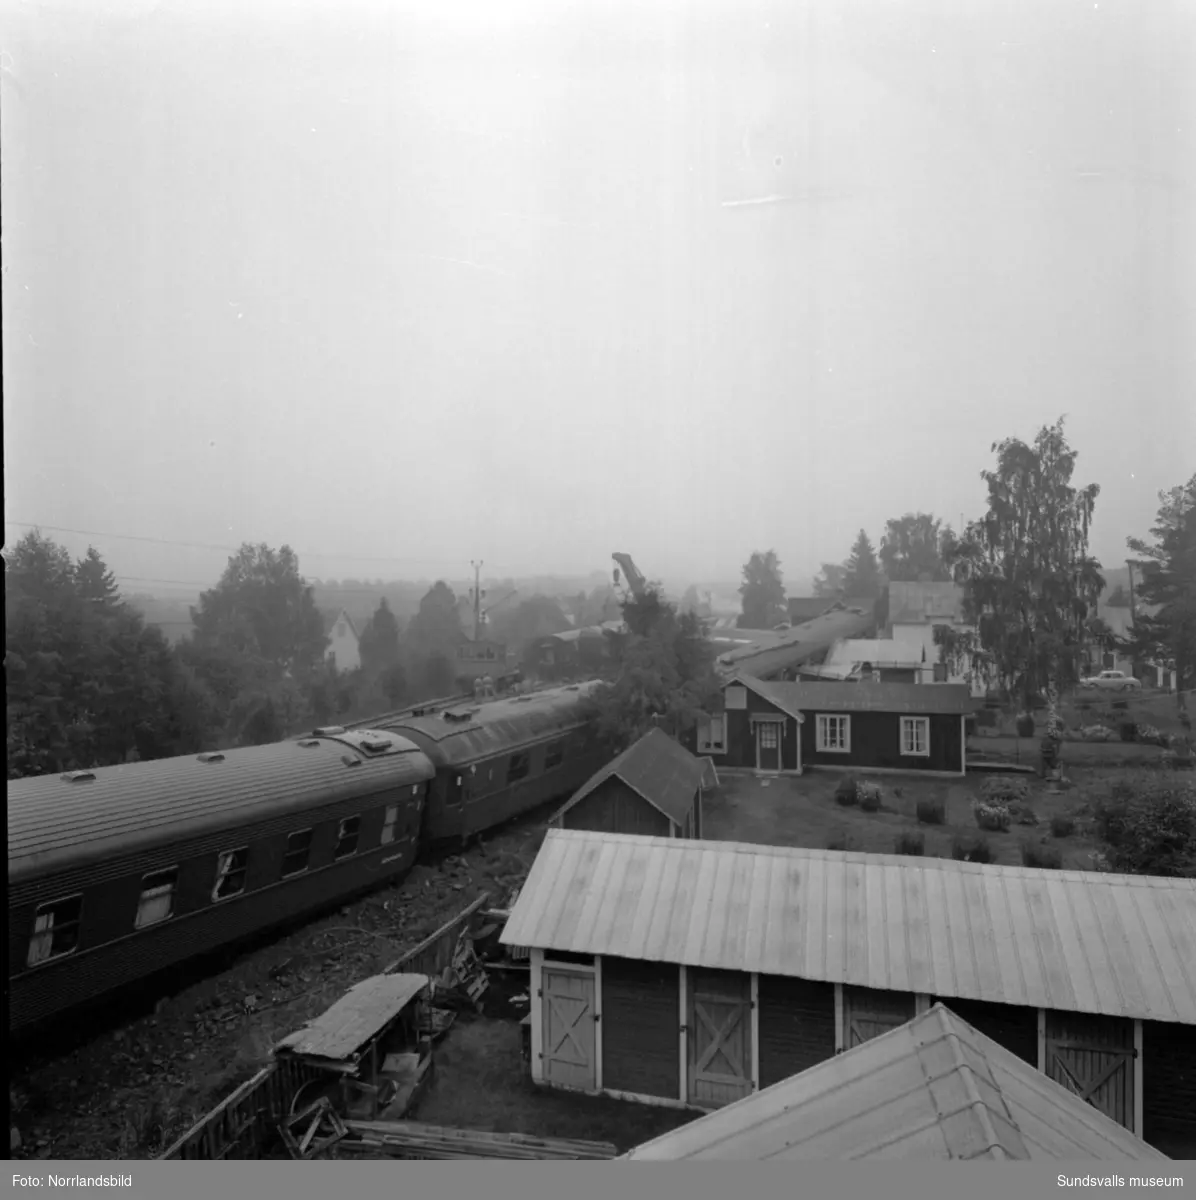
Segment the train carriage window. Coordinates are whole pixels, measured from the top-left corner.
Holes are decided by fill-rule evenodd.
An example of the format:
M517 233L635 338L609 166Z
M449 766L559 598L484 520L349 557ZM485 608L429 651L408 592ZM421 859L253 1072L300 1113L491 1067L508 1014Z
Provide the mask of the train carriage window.
M221 853L218 859L215 884L211 895L214 902L229 898L244 891L247 870L248 848L244 847Z
M148 874L143 877L142 889L135 924L138 929L167 920L172 915L174 895L178 876L178 867L173 867L165 870Z
M52 959L70 954L78 948L82 901L81 894L46 903L39 906L35 913L33 933L28 950L27 965L31 967Z
M385 845L395 841L395 832L398 816L398 805L390 805L385 808L384 821L381 836L381 844Z
M308 868L313 831L309 828L304 830L297 831L289 836L282 866L282 878L303 872Z
M361 819L360 816L352 816L339 822L336 848L334 852L334 858L339 859L351 856L357 852Z
M545 761L545 769L550 770L560 766L564 760L564 741L558 741L549 745L547 749Z
M525 752L516 754L511 757L507 778L509 782L514 782L528 776L530 769L530 754Z

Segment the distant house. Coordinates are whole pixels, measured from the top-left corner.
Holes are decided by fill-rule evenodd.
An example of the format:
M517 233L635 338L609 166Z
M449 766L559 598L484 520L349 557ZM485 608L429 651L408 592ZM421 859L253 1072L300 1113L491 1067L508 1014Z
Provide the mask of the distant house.
M456 682L461 686L472 688L475 682L488 676L496 683L514 670L514 664L508 665L508 651L505 643L483 638L475 640L467 639L459 643L456 650L454 666Z
M966 683L971 664L965 664L963 672L953 673L940 660L940 651L934 640L935 625L946 625L959 632L972 628L965 620L963 609L964 592L962 587L952 582L897 582L889 584L889 615L885 631L886 637L903 649L899 652L905 659L919 664L918 683ZM975 674L970 685L973 695L983 696L987 688L987 681Z
M610 661L612 654L611 641L608 635L616 632L621 623L609 622L602 625L567 630L560 633L537 639L530 643L524 653L523 666L528 673L545 680L557 680L582 675L595 675Z
M788 618L791 625L795 626L811 620L821 615L831 607L833 600L823 597L789 597L787 600Z
M717 769L729 768L764 773L800 774L813 767L849 770L961 775L966 773L965 719L977 706L964 685L928 687L913 684L862 682L776 682L740 676L723 685L723 712L707 718L697 729L696 753L710 756Z
M549 822L561 828L630 833L664 837L700 837L704 763L660 729L653 729L593 775Z
M336 669L342 671L352 671L361 667L359 636L352 619L344 609L328 610L324 613L324 631L329 640L326 656L333 662Z

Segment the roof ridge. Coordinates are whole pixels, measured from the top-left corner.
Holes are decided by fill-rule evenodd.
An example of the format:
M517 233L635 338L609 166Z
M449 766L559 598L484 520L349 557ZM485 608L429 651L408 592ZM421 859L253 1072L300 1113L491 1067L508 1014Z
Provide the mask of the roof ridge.
M937 1017L937 1022L954 1061L956 1071L962 1080L967 1096L967 1105L980 1127L988 1151L999 1157L1010 1159L1014 1157L1006 1149L996 1131L989 1108L980 1093L974 1070L964 1055L960 1036L955 1028L948 1009L940 1003L931 1010ZM993 1085L1005 1109L1004 1115L1021 1141L1021 1131L1009 1110L1000 1086L993 1080ZM919 1063L926 1069L919 1054ZM1029 1158L1028 1151L1023 1156ZM928 1084L931 1079L927 1073Z

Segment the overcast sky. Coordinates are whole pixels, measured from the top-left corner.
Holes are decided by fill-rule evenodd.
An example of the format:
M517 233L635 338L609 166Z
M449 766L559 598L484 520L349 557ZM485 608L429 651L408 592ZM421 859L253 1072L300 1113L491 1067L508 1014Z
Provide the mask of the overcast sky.
M5 483L8 520L216 546L290 542L311 576L462 577L475 557L497 573L607 571L612 551L629 551L649 577L734 580L751 549L775 548L795 589L825 561L844 558L860 526L878 539L886 518L921 508L954 523L980 514L993 440L1024 437L1066 412L1081 483L1101 483L1093 548L1110 566L1123 560L1125 535L1146 533L1163 489L1196 471L1196 4L1172 0L725 0L713 5L428 0L427 5L193 0L2 0ZM228 556L220 550L54 534L78 552L91 539L124 576L209 583Z

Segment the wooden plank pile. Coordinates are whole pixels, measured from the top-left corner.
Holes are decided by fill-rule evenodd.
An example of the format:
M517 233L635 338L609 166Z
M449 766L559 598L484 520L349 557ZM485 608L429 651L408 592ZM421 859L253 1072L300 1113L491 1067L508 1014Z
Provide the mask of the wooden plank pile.
M616 1158L617 1148L609 1143L564 1139L543 1138L520 1134L486 1132L428 1125L412 1122L364 1121L345 1121L348 1136L338 1141L335 1147L337 1157L384 1157L414 1160L608 1160Z

